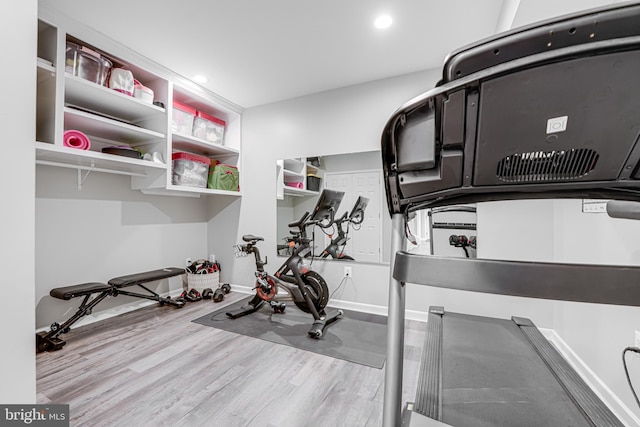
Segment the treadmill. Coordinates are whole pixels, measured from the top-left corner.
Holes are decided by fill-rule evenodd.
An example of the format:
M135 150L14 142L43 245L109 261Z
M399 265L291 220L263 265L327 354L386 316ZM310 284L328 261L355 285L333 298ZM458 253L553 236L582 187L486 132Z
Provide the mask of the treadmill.
M487 201L554 198L580 198L618 200L628 203L640 200L640 4L618 4L561 17L505 32L453 52L445 61L442 78L436 87L402 105L385 124L381 143L387 205L392 218L390 290L383 418L383 426L535 426L556 425L621 426L620 422L527 318L497 319L447 312L445 307L430 307L426 338L415 403L401 405L405 308L405 283L523 297L640 307L640 267L548 263L426 256L405 252L407 217L416 210Z

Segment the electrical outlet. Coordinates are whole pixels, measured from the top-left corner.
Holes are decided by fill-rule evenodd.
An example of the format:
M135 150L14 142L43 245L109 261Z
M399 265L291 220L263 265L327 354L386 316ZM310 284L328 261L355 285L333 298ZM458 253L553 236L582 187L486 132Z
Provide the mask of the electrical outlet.
M344 277L352 277L352 268L350 267L344 267Z

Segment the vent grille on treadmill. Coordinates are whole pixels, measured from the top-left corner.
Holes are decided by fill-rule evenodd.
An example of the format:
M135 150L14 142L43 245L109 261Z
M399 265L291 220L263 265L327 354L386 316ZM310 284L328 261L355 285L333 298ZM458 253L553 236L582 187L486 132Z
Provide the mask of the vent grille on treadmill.
M581 148L558 151L541 151L522 153L518 153L504 157L497 165L497 177L501 180L507 182L536 182L566 180L579 178L587 174L595 168L599 157L598 153L591 149Z

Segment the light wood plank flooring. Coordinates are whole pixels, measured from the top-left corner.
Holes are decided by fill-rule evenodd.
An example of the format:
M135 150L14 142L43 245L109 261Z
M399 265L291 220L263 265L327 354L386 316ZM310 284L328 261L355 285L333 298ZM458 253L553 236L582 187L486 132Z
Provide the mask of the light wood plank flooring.
M76 329L62 337L68 342L61 351L37 354L37 403L69 403L72 426L220 426L225 427L380 426L382 421L384 369L377 369L197 324L190 321L248 295L231 292L221 304L204 301L188 304L182 309L154 305ZM405 340L405 370L403 403L414 399L419 360L426 324L408 321Z

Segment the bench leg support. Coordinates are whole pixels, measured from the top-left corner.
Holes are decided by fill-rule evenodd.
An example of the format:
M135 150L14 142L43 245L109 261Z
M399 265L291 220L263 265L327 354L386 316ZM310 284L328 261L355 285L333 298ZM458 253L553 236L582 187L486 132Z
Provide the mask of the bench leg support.
M90 314L93 308L104 299L111 294L111 291L104 291L89 302L90 295L86 295L82 303L75 314L61 325L54 328L53 327L47 332L40 332L36 334L36 348L37 352L50 351L60 350L66 343L65 341L59 338L59 335L66 333L70 330L70 326L84 316Z
M129 296L134 297L147 299L159 302L160 305L169 304L179 308L183 307L185 305L184 301L177 301L170 298L172 297L163 297L146 287L139 283L138 286L149 292L150 295L133 292L125 291L118 289L114 291L115 295L120 294Z

